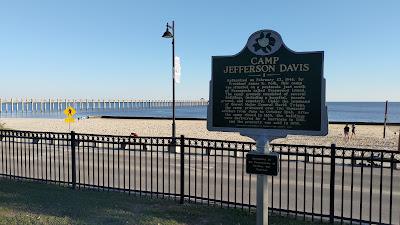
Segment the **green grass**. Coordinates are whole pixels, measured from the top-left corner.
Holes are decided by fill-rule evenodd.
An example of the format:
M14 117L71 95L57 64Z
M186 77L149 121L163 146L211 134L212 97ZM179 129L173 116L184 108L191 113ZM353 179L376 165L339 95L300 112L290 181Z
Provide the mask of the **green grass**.
M143 196L129 195L127 193L107 192L103 192L88 190L72 190L72 189L55 185L11 180L0 178L0 225L39 224L49 225L56 224L63 224L67 225L72 224L80 225L93 224L108 224L112 225L123 224L150 224L155 225L159 224L168 225L191 224L201 225L234 224L240 225L255 224L255 213L241 210L221 208L214 206L208 207L203 205L185 204L181 205L175 201L168 199L157 199ZM289 218L276 216L270 216L270 224L317 224Z

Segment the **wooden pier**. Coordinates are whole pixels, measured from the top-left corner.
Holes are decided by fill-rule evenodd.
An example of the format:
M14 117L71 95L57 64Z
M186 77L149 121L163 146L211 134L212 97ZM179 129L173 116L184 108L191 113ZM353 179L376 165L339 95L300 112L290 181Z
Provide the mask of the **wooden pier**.
M61 112L69 106L71 106L80 111L91 111L120 110L130 110L144 108L163 108L172 107L172 101L166 100L135 100L119 99L115 100L73 99L44 99L40 100L36 99L4 99L0 98L0 114L3 113L44 113ZM203 99L201 100L177 100L175 103L177 107L191 107L208 106L208 101Z

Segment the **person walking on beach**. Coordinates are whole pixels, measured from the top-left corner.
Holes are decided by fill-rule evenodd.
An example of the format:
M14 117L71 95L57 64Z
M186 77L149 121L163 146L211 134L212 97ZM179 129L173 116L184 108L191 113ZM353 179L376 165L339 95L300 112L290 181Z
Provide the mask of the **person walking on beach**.
M346 126L344 128L344 137L347 141L349 138L349 133L350 129L347 123Z
M355 125L356 124L352 124L352 126L351 133L352 131L351 137L355 136L356 135L355 128L356 130Z

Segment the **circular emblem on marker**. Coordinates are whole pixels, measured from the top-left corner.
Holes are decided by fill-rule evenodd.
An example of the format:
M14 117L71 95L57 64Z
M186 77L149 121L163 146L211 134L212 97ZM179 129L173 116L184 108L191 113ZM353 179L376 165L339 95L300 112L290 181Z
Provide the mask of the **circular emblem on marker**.
M252 34L249 39L247 44L247 48L253 53L257 55L270 55L276 52L280 48L282 44L282 40L280 36L277 32L270 30L262 30Z

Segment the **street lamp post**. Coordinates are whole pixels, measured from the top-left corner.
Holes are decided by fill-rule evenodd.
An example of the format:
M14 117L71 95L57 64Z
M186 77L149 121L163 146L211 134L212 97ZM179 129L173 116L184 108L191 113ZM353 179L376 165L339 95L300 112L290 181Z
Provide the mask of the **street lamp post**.
M172 26L170 26L167 22L166 29L166 30L162 36L164 38L172 38L172 144L175 144L176 138L176 134L175 115L175 38L174 21L172 21ZM171 29L172 29L172 33L168 30Z

